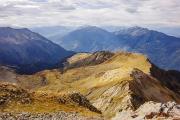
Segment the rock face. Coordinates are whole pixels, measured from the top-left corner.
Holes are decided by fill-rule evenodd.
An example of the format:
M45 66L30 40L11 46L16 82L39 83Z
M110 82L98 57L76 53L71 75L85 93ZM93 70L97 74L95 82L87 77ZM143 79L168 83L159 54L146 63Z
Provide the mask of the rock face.
M150 101L151 102L147 102L142 105L135 111L123 111L120 113L116 115L117 116L112 119L115 120L120 120L118 119L125 120L141 120L148 119L159 120L157 119L164 120L176 120L180 119L180 105L179 105L174 102L162 103L158 103Z
M6 65L15 67L19 72L26 73L33 73L44 69L51 68L55 67L61 60L71 55L73 53L68 51L67 51L58 45L53 43L47 39L36 33L29 31L31 30L25 29L15 29L7 27L1 27L0 30L0 65Z
M101 115L101 111L98 110L98 109L91 105L88 99L82 95L77 93L73 93L75 94L71 94L70 97L74 102L78 103L78 105L85 107L94 112L100 113Z

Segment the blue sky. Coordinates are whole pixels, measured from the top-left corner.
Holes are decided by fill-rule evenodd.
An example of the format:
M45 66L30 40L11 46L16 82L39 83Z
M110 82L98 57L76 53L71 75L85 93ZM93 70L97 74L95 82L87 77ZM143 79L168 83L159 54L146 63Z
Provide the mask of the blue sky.
M66 25L99 25L97 26L105 25L128 26L140 25L143 26L163 26L180 27L180 0L0 0L0 26L18 26L22 27L43 26Z

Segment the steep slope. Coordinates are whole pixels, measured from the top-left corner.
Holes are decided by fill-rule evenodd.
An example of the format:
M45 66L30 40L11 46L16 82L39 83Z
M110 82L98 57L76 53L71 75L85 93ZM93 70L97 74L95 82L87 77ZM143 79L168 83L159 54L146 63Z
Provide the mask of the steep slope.
M116 32L115 33L124 46L128 46L128 51L141 52L139 53L147 54L149 58L152 62L156 64L160 67L166 69L171 69L180 70L179 65L180 67L180 59L179 54L180 56L180 49L179 51L180 45L180 39L172 36L169 36L165 34L156 31L145 29L147 28L134 27L126 29Z
M31 73L48 68L49 68L53 67L63 59L72 54L72 52L67 51L59 46L53 43L52 42L36 33L34 33L27 29L15 29L7 27L1 27L0 30L0 64L3 65L15 66L17 70L23 73Z
M59 40L59 44L60 44L65 48L69 50L71 50L79 52L93 52L101 50L116 50L120 48L122 49L125 46L120 46L118 39L113 34L102 29L97 27L91 26L87 27L84 27L69 33L69 34L65 36L61 39Z
M150 70L152 76L156 78L162 82L165 86L177 93L180 94L180 72L178 71L173 70L169 70L167 71L159 68L153 64L152 65L152 66Z
M51 70L43 71L31 76L24 76L18 77L19 81L19 85L23 86L26 88L37 91L48 91L56 93L64 93L79 92L88 98L93 105L98 109L101 110L102 114L108 119L114 117L116 113L118 113L124 110L135 110L139 108L143 104L148 101L152 101L164 103L164 102L173 101L180 103L180 98L179 94L175 92L175 90L168 86L158 77L154 75L152 77L151 73L155 68L152 69L153 66L145 56L140 54L134 53L129 53L121 52L113 53L102 51L91 54L85 53L78 54L68 59L64 70ZM175 81L180 79L178 76L176 79L173 78L174 75L172 74L171 80L175 80Z

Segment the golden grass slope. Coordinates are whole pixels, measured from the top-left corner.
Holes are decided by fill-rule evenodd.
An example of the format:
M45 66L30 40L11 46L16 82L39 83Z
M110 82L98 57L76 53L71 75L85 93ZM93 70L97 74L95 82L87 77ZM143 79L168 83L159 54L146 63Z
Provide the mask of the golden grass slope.
M47 113L54 113L62 111L68 113L72 112L76 112L83 116L91 117L92 116L100 117L101 112L94 107L90 103L85 97L78 93L57 93L40 91L38 92L30 92L21 88L21 87L14 84L5 83L1 83L0 86L0 112L15 114L18 113L27 112L32 114Z
M19 83L20 85L36 91L41 91L58 93L65 92L65 93L78 92L86 96L95 107L102 111L103 115L108 118L113 117L116 113L121 111L124 109L136 109L142 104L146 101L150 101L165 102L175 100L176 102L180 102L179 95L178 97L175 93L164 86L156 79L150 76L150 71L151 65L146 56L141 54L133 53L117 52L106 60L101 63L94 65L85 65L78 60L88 59L87 58L94 55L84 54L86 55L78 54L67 60L70 64L78 62L78 67L77 67L63 71L61 70L49 70L41 72L31 76L19 77ZM106 57L107 52L102 52L100 56L103 60L103 53ZM92 60L87 62L96 62L97 58Z
M69 58L67 60L68 63L71 64L78 62L78 61L86 58L92 55L91 53L78 53Z

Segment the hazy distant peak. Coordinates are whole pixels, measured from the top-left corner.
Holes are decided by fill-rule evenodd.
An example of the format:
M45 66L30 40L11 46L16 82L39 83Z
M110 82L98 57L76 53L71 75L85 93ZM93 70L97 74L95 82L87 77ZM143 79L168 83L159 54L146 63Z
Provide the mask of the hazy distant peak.
M19 28L5 27L0 27L0 34L3 35L3 34L5 35L9 35L12 34L10 35L15 34L28 34L33 33L27 28Z
M137 26L133 26L135 27L131 27L126 30L131 31L133 32L134 31L149 31L149 29Z
M0 27L0 31L6 31L4 30L13 31L31 31L27 28L18 28L6 27Z
M122 29L114 33L117 34L124 34L124 35L128 34L132 36L140 36L149 32L150 30L146 28L138 27L140 26L137 26L133 27Z
M96 26L83 26L78 29L77 30L90 31L107 31L103 29Z
M150 31L146 28L143 28L139 27L135 26L137 27L133 27L128 29L129 33L133 36L139 36L147 33L148 32Z
M26 28L18 28L4 27L0 27L0 34L1 42L6 42L20 44L30 41L36 40L40 41L44 40L42 41L48 41L47 39L42 36L38 34L33 32L30 30ZM2 41L5 37L6 39L6 41Z

